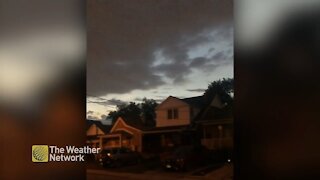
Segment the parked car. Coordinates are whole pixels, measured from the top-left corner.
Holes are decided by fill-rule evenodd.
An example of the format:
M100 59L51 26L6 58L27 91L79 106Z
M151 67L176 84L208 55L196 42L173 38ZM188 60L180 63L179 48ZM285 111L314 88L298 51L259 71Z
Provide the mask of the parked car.
M232 163L233 159L232 150L228 149L219 149L221 150L217 150L213 151L212 155L213 159L214 162L217 163Z
M171 153L171 154L161 158L162 165L165 169L180 170L190 170L190 167L191 168L207 164L210 162L212 156L211 155L209 150L203 146L184 146L178 148Z
M108 148L110 149L105 149L101 151L98 155L97 159L100 165L104 166L113 167L119 167L123 165L139 163L141 160L141 155L137 152L131 150L127 148Z

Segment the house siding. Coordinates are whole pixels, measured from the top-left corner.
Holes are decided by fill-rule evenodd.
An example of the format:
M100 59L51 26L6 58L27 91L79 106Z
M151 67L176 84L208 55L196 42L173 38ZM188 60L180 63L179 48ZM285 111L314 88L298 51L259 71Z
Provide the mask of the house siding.
M94 124L92 125L91 125L89 129L87 131L87 136L88 136L103 135L104 133L101 129Z
M190 116L190 112L191 110L189 105L175 98L169 97L169 98L164 101L164 102L160 104L156 110L156 126L159 127L172 126L189 125L191 117ZM178 111L178 118L176 119L168 119L168 110L171 109L177 109Z
M112 132L114 132L121 131L121 130L129 132L131 135L132 133L132 139L130 140L129 148L133 149L133 150L141 152L142 148L141 131L134 129L136 128L131 128L131 127L125 124L124 123L122 120L118 119L119 122L117 124L116 123L114 128L113 126Z

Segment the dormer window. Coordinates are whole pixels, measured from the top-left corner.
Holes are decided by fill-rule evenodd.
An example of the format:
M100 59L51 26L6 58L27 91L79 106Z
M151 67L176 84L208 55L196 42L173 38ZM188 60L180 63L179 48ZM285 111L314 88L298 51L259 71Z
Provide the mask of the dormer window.
M174 108L175 109L168 109L167 114L167 119L178 119L179 115L178 114L178 109Z

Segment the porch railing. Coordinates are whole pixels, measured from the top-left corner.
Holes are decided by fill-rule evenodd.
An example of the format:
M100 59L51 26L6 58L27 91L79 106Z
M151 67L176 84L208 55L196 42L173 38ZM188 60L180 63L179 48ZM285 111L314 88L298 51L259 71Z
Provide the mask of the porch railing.
M207 147L207 148L212 150L217 149L228 148L232 148L233 146L233 138L204 138L206 139L201 139L201 144Z

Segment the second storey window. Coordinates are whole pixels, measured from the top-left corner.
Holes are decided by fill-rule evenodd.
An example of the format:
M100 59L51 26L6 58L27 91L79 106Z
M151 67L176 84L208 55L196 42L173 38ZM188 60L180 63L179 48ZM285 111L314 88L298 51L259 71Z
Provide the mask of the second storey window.
M168 109L167 115L167 119L178 119L179 115L178 113L178 109Z

